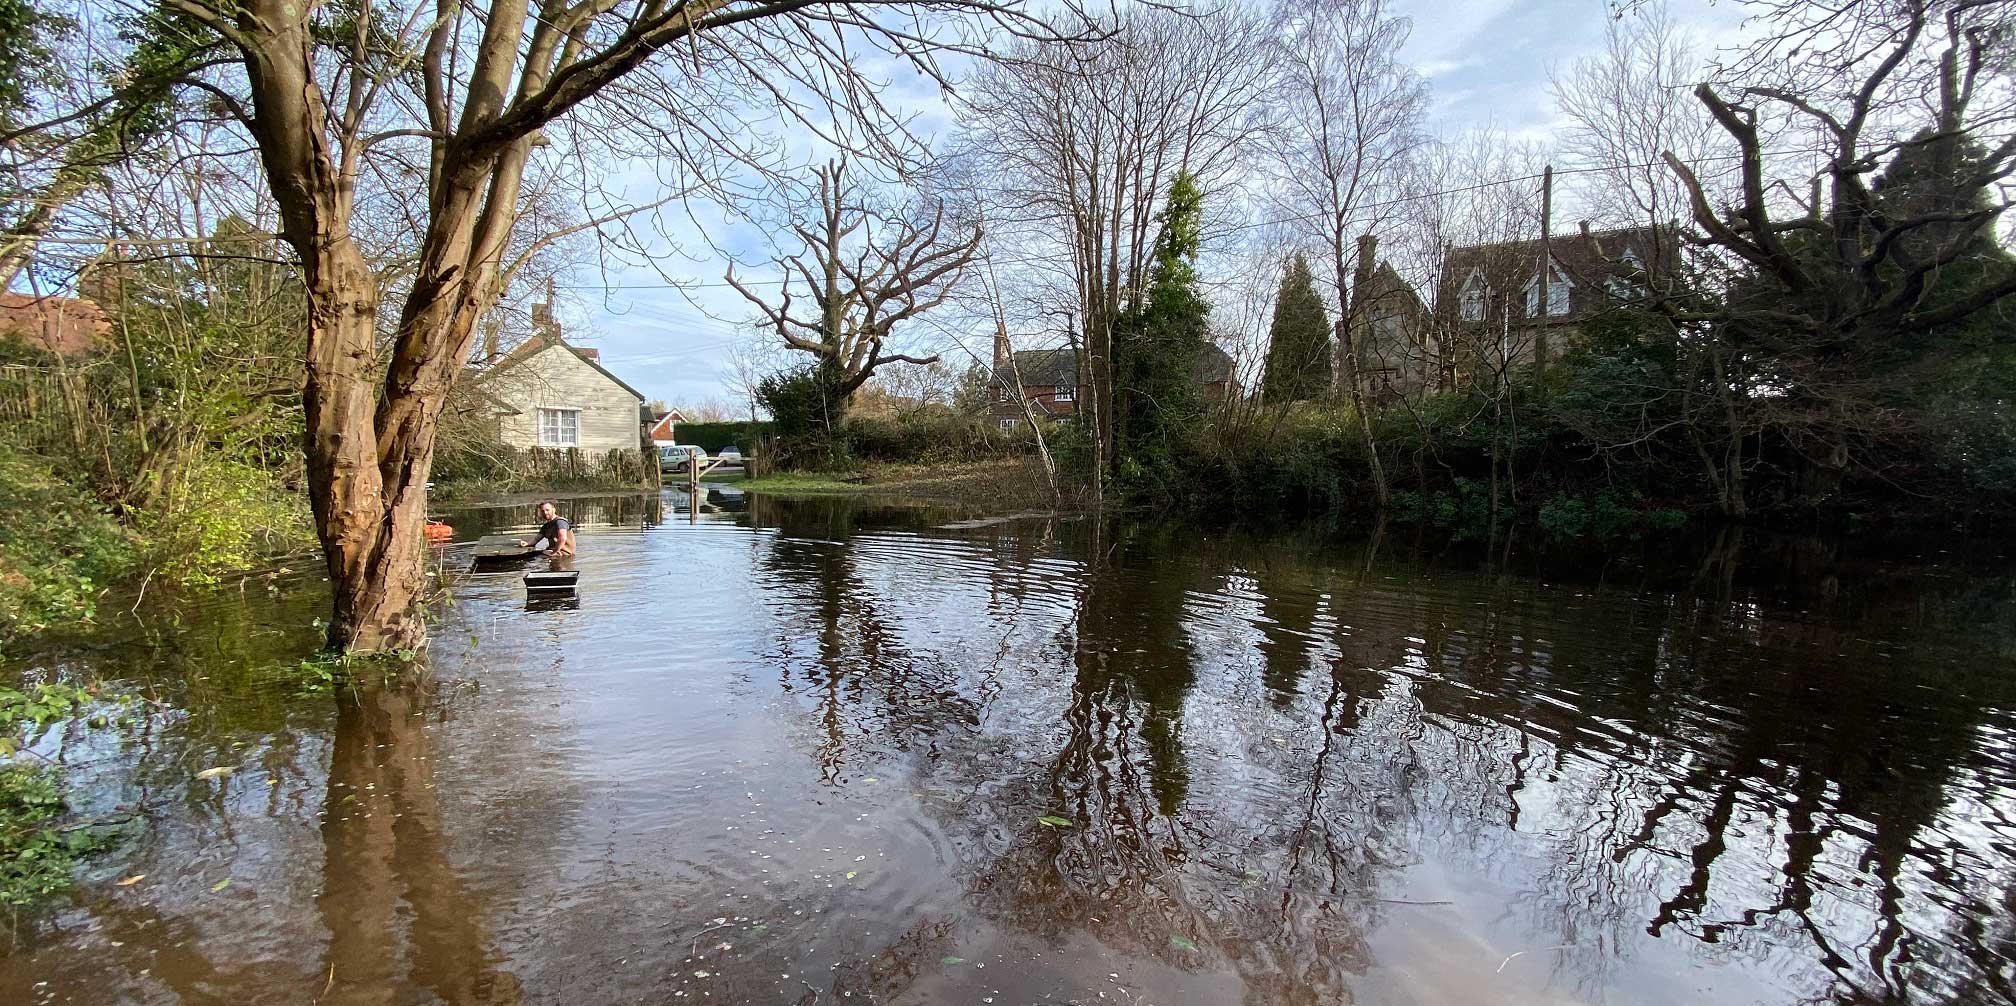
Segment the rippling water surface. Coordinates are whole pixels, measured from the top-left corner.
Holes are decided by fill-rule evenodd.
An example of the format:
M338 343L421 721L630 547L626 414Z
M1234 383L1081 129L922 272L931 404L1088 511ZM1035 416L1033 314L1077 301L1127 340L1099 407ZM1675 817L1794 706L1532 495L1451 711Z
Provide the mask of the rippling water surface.
M451 592L422 678L317 696L262 671L308 652L322 605L320 577L289 573L126 628L133 638L16 667L26 677L107 677L153 700L131 734L75 728L39 740L37 751L68 766L88 813L131 816L122 845L90 865L78 890L0 945L2 1003L1613 1003L2016 1003L2016 604L2000 563L1979 557L1866 560L1849 550L1723 539L1678 565L1630 561L1519 573L1393 537L1339 544L1027 517L1003 520L852 504L716 496L699 514L659 500L580 501L579 603L528 603L515 575L465 575L466 549L444 555ZM530 520L522 511L461 515L463 537Z

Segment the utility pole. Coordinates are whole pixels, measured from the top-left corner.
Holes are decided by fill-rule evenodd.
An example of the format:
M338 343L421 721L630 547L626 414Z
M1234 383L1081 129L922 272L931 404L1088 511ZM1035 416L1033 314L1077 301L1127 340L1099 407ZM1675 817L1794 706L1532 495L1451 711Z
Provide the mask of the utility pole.
M1534 340L1535 377L1544 375L1548 360L1548 343L1547 326L1551 317L1550 283L1551 279L1551 196L1553 172L1551 164L1544 167L1542 177L1542 201L1540 225L1540 269L1538 279L1537 321Z

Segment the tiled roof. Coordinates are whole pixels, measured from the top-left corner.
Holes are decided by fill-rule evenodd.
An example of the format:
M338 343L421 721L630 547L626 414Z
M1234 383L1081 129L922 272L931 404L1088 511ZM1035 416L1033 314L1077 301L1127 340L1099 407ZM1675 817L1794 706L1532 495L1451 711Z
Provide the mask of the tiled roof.
M65 356L73 356L92 348L100 336L110 331L110 324L97 304L89 299L51 296L40 297L15 293L0 293L0 332L17 335L32 345Z

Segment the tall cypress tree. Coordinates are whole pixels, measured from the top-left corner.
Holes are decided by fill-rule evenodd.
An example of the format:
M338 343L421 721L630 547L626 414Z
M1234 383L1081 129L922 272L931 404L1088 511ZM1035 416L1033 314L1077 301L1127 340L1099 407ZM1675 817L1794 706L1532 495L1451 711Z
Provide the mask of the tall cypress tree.
M1333 366L1327 310L1316 290L1305 255L1296 253L1280 286L1269 332L1269 344L1262 384L1263 399L1273 404L1318 398L1331 387Z
M1203 401L1196 370L1209 337L1208 320L1209 306L1200 292L1194 262L1201 240L1202 193L1193 177L1184 172L1173 181L1160 221L1162 225L1156 248L1146 299L1116 327L1114 359L1116 398L1116 472L1135 492L1151 491L1171 478L1181 437L1203 417Z

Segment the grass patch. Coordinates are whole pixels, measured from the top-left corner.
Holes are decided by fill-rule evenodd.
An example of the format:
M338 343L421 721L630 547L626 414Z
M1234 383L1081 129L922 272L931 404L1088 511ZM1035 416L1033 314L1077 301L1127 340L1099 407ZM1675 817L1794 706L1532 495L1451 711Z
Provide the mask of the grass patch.
M964 504L993 509L1047 508L1056 505L1039 464L1035 458L1018 457L959 464L871 464L854 473L777 473L739 483L745 491L784 496L868 495Z
M753 479L744 478L739 486L746 491L785 495L859 494L877 491L876 486L863 482L851 482L840 476L814 473L777 473Z

